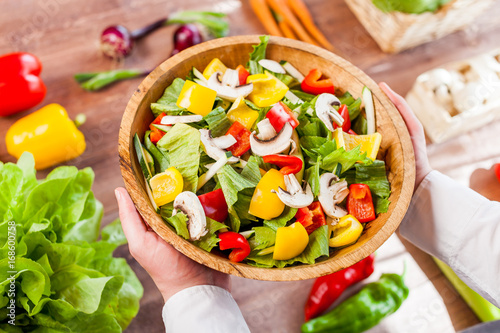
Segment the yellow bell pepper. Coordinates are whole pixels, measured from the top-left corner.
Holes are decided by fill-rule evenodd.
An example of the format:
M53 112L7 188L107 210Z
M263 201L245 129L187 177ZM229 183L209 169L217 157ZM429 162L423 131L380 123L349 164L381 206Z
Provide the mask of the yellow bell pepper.
M333 226L329 225L329 236L330 234L329 245L331 247L341 247L349 245L357 241L361 234L363 230L363 226L354 216L350 215L346 215L341 218L337 224Z
M206 67L203 72L203 76L207 79L208 79L216 72L222 72L223 75L227 69L227 67L223 64L221 60L217 58L214 58Z
M249 209L249 213L257 217L267 220L277 217L283 212L285 206L276 193L270 192L273 190L278 191L278 186L286 190L284 179L284 175L276 169L271 169L262 177L256 187L252 197Z
M204 116L211 112L214 103L216 98L217 93L213 90L198 84L190 80L186 80L181 91L176 103L178 107L184 108L193 113Z
M344 132L343 135L344 148L348 151L360 145L361 145L360 150L362 152L366 152L369 159L375 160L377 156L380 147L382 136L380 133L376 133L369 135L351 135Z
M248 97L253 103L259 107L265 107L270 106L280 101L284 97L286 93L289 89L285 84L270 73L266 72L265 74L257 74L248 76L247 83L253 83L253 91Z
M85 151L86 145L84 135L77 128L77 124L70 119L64 107L58 104L52 103L16 121L8 130L6 136L6 142L8 153L15 157L19 158L23 152L27 151L33 154L35 161L35 166L38 171L80 156ZM78 116L78 125L86 121Z
M291 225L287 227L281 227L277 229L275 245L274 248L273 259L278 260L286 260L291 259L297 256L303 252L307 246L309 241L309 236L304 226L300 222L296 222Z
M237 121L243 125L246 129L251 130L254 123L257 119L259 115L259 113L247 106L242 95L236 99L231 108L227 113L227 117L233 122Z
M152 191L153 198L157 206L162 206L170 202L174 201L177 195L181 193L183 189L183 178L180 172L174 167L170 167L164 172L156 175L149 180Z

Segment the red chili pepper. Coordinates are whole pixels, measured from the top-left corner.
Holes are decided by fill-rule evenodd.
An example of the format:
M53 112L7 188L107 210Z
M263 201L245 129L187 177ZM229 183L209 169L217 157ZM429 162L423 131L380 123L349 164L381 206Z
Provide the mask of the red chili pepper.
M247 78L250 74L245 68L244 66L240 65L235 69L238 71L239 79L239 84L241 85L245 85L246 83Z
M287 121L294 129L300 124L292 110L286 106L283 102L278 102L267 112L266 116L269 120L275 131L279 133Z
M342 117L344 121L342 126L342 130L345 132L347 132L349 131L351 126L351 122L348 109L346 105L342 104L339 109L338 112ZM339 127L336 123L333 123L333 125L335 129Z
M298 173L302 168L303 164L302 160L298 156L282 155L274 154L276 155L267 155L262 158L265 163L269 163L277 165L280 169L280 172L285 175Z
M235 156L241 156L250 149L250 138L251 132L247 129L240 123L236 120L229 129L225 135L231 135L235 138L237 142L228 148L226 149L229 151Z
M249 255L251 250L248 241L241 235L238 233L229 231L227 232L219 233L218 236L220 238L219 247L221 250L234 249L229 255L229 260L233 262L240 262L246 258Z
M374 206L370 189L368 185L364 184L351 184L349 188L349 194L347 198L347 202L346 207L349 213L358 219L361 223L373 221L376 217Z
M222 189L218 189L211 192L198 196L199 199L203 207L206 216L216 221L223 223L228 216L228 208Z
M21 52L17 52L4 55L0 57L0 96L2 96L0 100L0 116L8 116L28 109L40 103L44 99L46 92L46 88L43 82L39 76L42 69L42 65L38 58L31 54Z
M335 90L333 83L331 79L326 79L320 80L322 73L317 69L312 69L304 79L301 84L302 90L307 93L316 95L326 93L334 94Z
M494 168L496 176L499 182L500 182L500 163L496 163L498 164L495 164Z
M166 114L165 113L161 113L149 126L151 131L150 135L150 139L152 143L156 144L166 133L153 126L155 124L160 126L162 118L166 116Z
M307 321L316 317L326 310L338 299L345 289L369 277L374 272L374 253L359 262L349 267L337 272L321 277L317 278L312 288L305 306L305 320Z
M305 228L309 235L318 228L326 224L325 216L322 209L321 205L317 200L307 207L299 208L295 216L297 222L301 223Z

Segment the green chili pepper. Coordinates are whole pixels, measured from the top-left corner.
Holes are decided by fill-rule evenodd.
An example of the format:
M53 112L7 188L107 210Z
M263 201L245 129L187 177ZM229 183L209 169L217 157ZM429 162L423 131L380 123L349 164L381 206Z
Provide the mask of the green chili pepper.
M344 301L338 306L328 313L312 320L302 325L302 332L324 332L347 333L358 333L369 329L375 326L384 318L398 310L402 303L408 296L409 290L405 284L403 276L396 274L383 274L378 282L371 283L363 287L360 292Z

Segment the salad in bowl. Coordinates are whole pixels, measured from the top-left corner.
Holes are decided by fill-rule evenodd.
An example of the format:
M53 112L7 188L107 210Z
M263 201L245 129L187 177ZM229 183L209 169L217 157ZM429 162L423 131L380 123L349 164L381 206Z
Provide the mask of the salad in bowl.
M176 77L157 101L150 104L154 119L143 137L135 134L134 147L145 180L147 193L153 207L177 234L205 251L225 256L231 261L266 268L315 263L334 251L356 243L366 226L388 210L391 191L384 162L376 159L383 136L376 132L374 103L371 91L365 86L358 99L334 85L332 78L323 77L321 68L312 69L309 73L302 73L285 59L279 62L265 58L268 36L263 36L250 54L248 61L230 69L216 57L204 68L193 68L186 77Z

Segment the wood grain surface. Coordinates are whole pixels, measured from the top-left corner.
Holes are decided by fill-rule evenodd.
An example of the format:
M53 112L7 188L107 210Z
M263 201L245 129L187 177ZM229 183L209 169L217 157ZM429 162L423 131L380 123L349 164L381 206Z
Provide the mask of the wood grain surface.
M120 121L128 101L142 79L122 82L100 92L90 93L81 90L71 77L77 72L105 70L119 67L132 68L153 68L166 59L172 48L173 26L157 31L138 43L133 53L124 63L114 64L100 55L97 46L99 34L109 24L122 24L133 30L179 9L229 9L231 35L260 34L265 32L253 13L247 1L207 1L184 0L181 7L178 0L90 0L86 1L68 0L0 0L0 54L15 51L27 51L36 54L45 66L41 75L48 88L47 95L41 106L55 102L65 106L72 117L84 112L89 120L81 128L87 139L87 151L79 158L68 163L80 168L91 166L97 175L93 189L97 198L103 202L105 209L104 223L108 223L119 216L113 192L114 188L123 185L118 159L117 144ZM406 94L419 74L438 65L476 55L497 48L500 35L500 3L498 2L464 31L399 54L389 55L382 52L347 7L342 0L305 0L315 21L333 45L349 60L364 71L376 81L385 81L401 94ZM450 285L428 255L408 244L408 248L443 298L456 329L461 330L479 321ZM127 331L132 332L164 332L161 316L162 298L146 272L132 259L125 245L115 253L128 259L146 289L139 314ZM294 287L281 292L278 302L270 305L282 308L273 315L286 316L299 324L302 317L288 313L286 303L304 303L311 281L293 282ZM463 162L459 156L474 155L475 147L463 143L470 150L450 149L454 141L430 150L431 158L439 156L448 162L432 165L441 170ZM15 161L6 151L4 136L10 124L29 112L0 120L0 161ZM251 296L255 302L266 301L266 296L259 292L259 281L242 280L233 291L237 300L247 294L237 289L250 288L255 291ZM485 186L484 194L494 193L492 182L477 182L478 186ZM500 127L498 122L484 129L486 134L497 134ZM39 172L40 177L45 176L49 171ZM252 309L242 308L243 315ZM283 332L283 328L277 328L275 332Z

